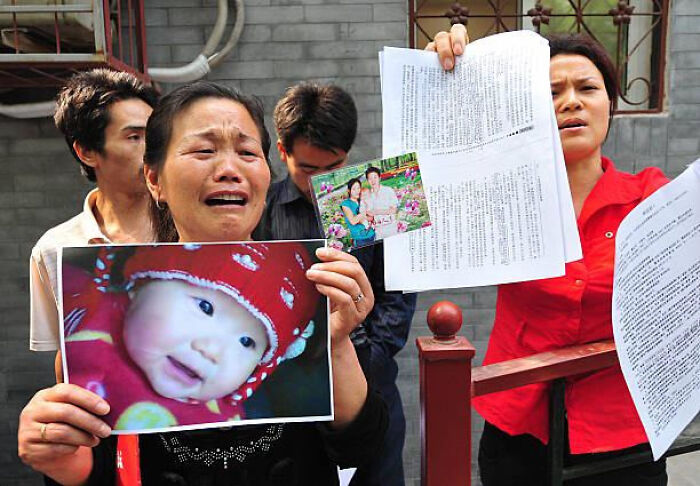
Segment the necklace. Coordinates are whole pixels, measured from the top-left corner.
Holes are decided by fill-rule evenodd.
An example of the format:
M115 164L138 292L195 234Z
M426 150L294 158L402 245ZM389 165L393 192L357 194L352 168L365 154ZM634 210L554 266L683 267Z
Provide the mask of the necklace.
M223 468L227 470L229 460L234 460L243 463L249 455L259 451L266 452L270 450L272 444L280 438L284 429L284 424L273 424L265 429L262 435L256 439L235 446L211 448L193 447L181 443L180 438L175 434L158 434L166 451L175 455L179 463L194 462L200 462L209 467L222 460Z

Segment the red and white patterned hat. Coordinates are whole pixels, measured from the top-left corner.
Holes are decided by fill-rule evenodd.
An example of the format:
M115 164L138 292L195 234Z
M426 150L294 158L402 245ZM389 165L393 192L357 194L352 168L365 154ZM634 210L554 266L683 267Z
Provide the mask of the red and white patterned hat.
M267 333L269 344L260 363L246 383L232 394L233 401L237 402L250 396L255 389L282 361L293 358L302 353L314 329L313 318L320 295L312 282L304 274L311 264L310 255L303 244L291 242L267 242L261 243L158 245L138 247L132 257L127 260L123 270L124 279L131 287L138 279L179 280L195 286L218 290L224 292L247 310L263 324Z

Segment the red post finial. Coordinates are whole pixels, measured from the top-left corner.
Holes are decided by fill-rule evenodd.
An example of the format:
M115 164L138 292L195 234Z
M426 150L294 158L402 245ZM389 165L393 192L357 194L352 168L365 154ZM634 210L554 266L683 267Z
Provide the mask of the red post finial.
M455 336L462 324L462 313L459 307L452 302L440 301L431 306L426 319L434 337L418 337L416 341L419 356L421 437L421 485L426 486L470 486L471 480L471 363L476 351L464 336Z
M455 304L449 301L439 301L432 305L428 311L427 320L428 326L433 334L435 341L448 342L454 341L455 336L462 326L463 320L461 309Z

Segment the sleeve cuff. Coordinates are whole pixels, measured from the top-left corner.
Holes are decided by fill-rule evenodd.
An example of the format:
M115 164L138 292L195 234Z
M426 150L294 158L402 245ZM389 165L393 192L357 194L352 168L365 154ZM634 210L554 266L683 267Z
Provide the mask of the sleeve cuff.
M30 341L29 349L32 351L44 352L47 351L58 351L58 344L54 342L48 341Z
M323 440L330 459L342 468L357 467L361 465L375 457L382 445L388 424L388 413L386 405L382 398L373 390L369 388L366 400L356 419L344 428L338 430L325 423L318 425Z

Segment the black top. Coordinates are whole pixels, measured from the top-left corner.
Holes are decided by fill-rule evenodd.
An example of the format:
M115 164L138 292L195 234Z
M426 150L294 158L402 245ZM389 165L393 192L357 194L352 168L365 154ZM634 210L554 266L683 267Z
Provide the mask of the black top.
M388 423L388 412L382 399L370 390L367 400L355 421L341 431L333 431L324 423L314 423L235 427L231 429L143 435L139 437L143 486L162 485L225 485L229 486L316 485L338 485L337 467L358 467L379 454ZM397 372L393 356L405 343L415 303L415 295L398 292L385 292L383 284L383 245L379 243L353 251L367 273L375 293L375 307L366 320L351 336L370 386L374 380L393 382ZM260 224L253 235L253 240L302 239L322 238L313 207L288 178L271 186L268 195L267 208ZM116 437L110 437L93 449L94 464L88 485L110 486L115 483ZM46 485L58 484L47 478ZM274 374L282 378L282 368ZM372 331L369 338L365 326ZM367 372L370 365L374 372Z
M374 291L375 301L374 307L363 323L352 332L351 338L358 352L358 357L368 379L380 388L385 385L394 384L398 373L398 367L394 359L395 354L403 348L407 340L416 303L416 294L386 291L384 284L384 243L380 242L353 250L351 254L356 257L365 271ZM305 197L289 176L283 180L272 184L268 191L265 210L258 226L253 233L253 240L290 240L323 238L313 205Z
M296 186L290 176L283 180L272 184L267 193L266 207L259 224L253 234L253 240L284 240L315 239L324 238L317 219L314 207Z
M358 467L378 453L387 427L388 417L384 402L374 392L369 392L368 397L358 417L341 431L332 430L326 423L293 423L234 427L229 429L142 435L139 438L142 486L167 485L198 486L221 485L231 486L314 485L338 485L337 467ZM94 466L88 482L90 486L110 486L115 484L116 456L116 437L112 436L93 449ZM58 484L47 478L46 485Z

